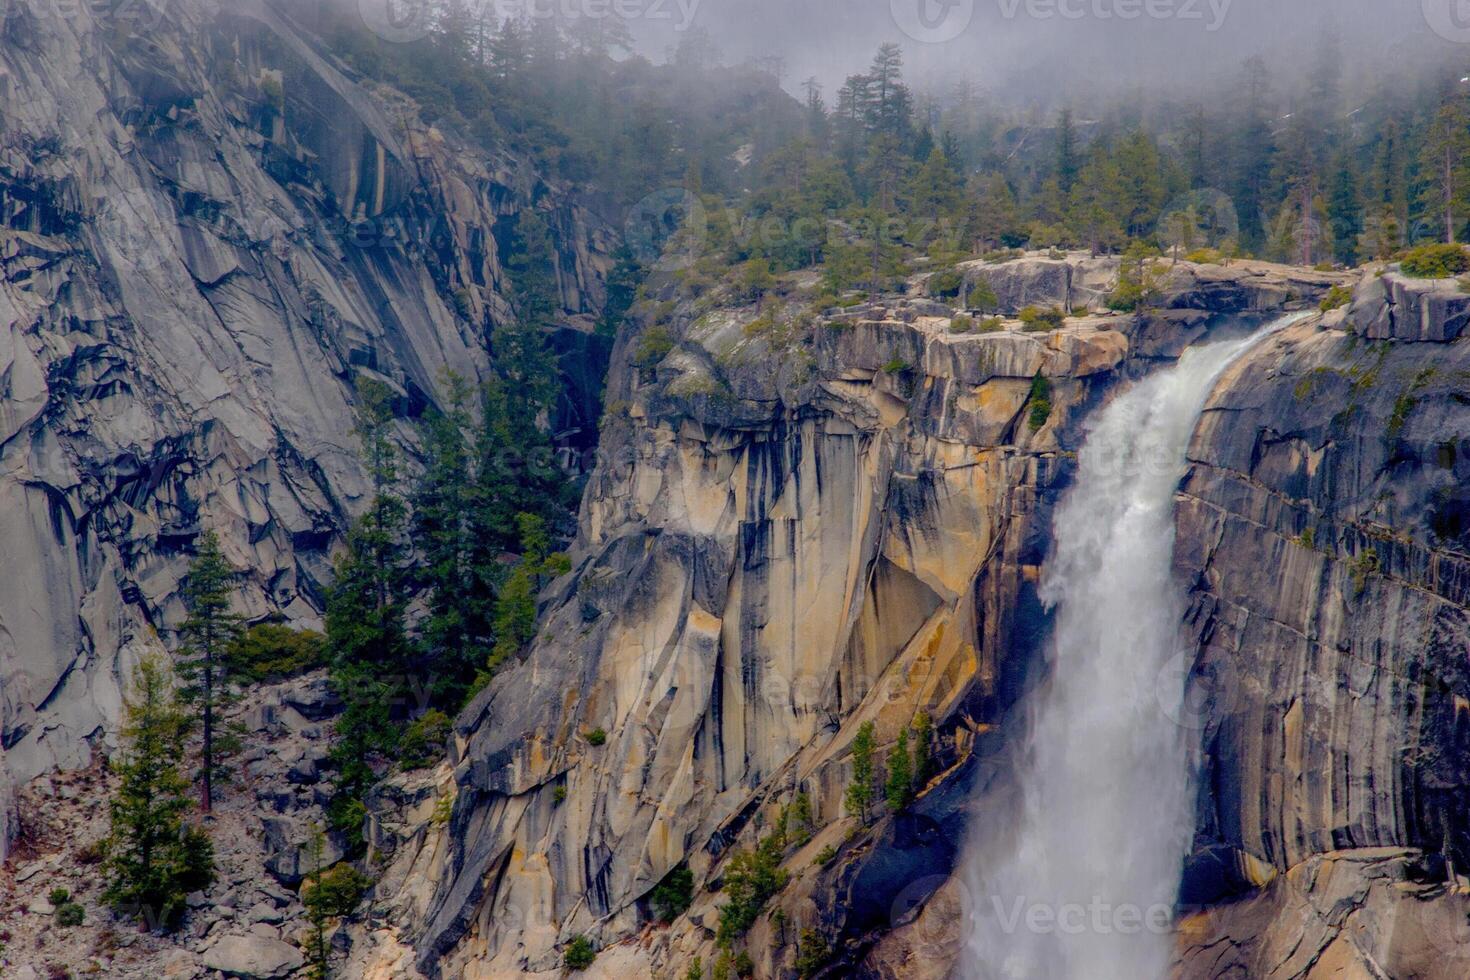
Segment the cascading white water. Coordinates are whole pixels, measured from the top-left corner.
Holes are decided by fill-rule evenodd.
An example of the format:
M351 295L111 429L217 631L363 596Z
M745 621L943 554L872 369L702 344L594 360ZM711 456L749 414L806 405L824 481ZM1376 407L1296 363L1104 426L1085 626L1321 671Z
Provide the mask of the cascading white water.
M1177 648L1183 595L1170 576L1174 541L1174 496L1185 471L1188 445L1211 389L1232 362L1287 318L1248 339L1191 349L1172 367L1150 377L1116 398L1092 421L1080 458L1077 480L1060 505L1054 521L1055 554L1043 579L1042 599L1056 611L1051 677L1029 709L1026 751L1017 756L1019 803L1009 814L983 805L974 813L975 834L988 843L970 850L967 879L972 917L966 975L984 980L1160 980L1171 959L1172 916L1185 852L1193 831L1189 725L1184 710L1185 685ZM990 816L1014 822L1010 835L986 820Z

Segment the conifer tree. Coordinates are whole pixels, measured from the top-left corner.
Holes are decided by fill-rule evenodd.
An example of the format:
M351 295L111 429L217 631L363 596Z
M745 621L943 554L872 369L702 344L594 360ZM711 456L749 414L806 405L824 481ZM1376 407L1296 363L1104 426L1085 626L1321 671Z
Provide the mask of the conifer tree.
M916 716L913 728L914 740L913 765L913 779L916 788L922 788L933 774L932 750L933 728L932 720L927 711L920 711Z
M337 771L334 797L329 808L334 828L355 835L361 832L362 796L375 780L372 757L391 749L397 734L391 723L394 707L409 704L415 666L404 617L409 597L409 548L406 540L407 506L398 492L398 457L391 433L394 420L392 391L380 382L365 379L358 384L360 402L358 428L373 492L368 508L349 531L347 547L336 563L336 578L326 600L326 627L333 686L345 706L335 725L338 740L330 756Z
M330 980L330 948L327 938L327 926L330 918L325 907L321 902L312 902L307 905L307 916L310 927L307 937L307 968L309 980ZM314 825L310 828L308 851L311 863L311 871L302 890L304 894L311 888L320 889L323 877L326 844L325 833L321 827Z
M192 720L178 702L172 673L164 659L154 656L143 659L134 670L122 732L122 749L112 764L120 783L110 803L111 831L106 843L107 886L103 898L121 914L137 918L151 927L173 929L186 911L185 895L207 887L214 879L212 843L202 830L186 826L184 819L191 807L188 797L189 782L179 770Z
M1060 114L1057 127L1055 177L1063 194L1070 194L1078 178L1081 164L1076 130L1071 109L1064 109Z
M435 700L454 707L489 654L489 588L475 564L485 558L474 538L474 422L470 416L470 389L463 379L451 374L445 380L447 408L431 412L423 427L425 465L413 491L414 538L420 558L419 582L425 589L428 614L420 628L425 664L433 673Z
M852 776L845 793L845 809L849 815L858 817L863 823L867 822L869 809L874 791L875 724L870 721L862 724L856 733L852 745Z
M1442 101L1426 135L1423 151L1422 169L1428 177L1426 203L1439 217L1445 241L1452 244L1458 242L1460 229L1470 211L1470 175L1466 164L1470 161L1470 102L1465 95L1457 92Z
M891 811L898 812L911 801L913 790L913 766L909 742L909 731L905 729L900 732L895 745L890 751L887 762L887 776L885 788L886 803Z
M241 619L230 612L234 571L222 554L217 534L210 530L202 536L184 586L184 598L190 614L181 629L183 642L175 668L183 684L180 690L181 701L198 709L202 733L201 762L201 809L206 813L212 812L214 780L219 771L220 760L238 748L238 738L218 730L219 714L222 708L235 700L227 675L227 652L241 630Z

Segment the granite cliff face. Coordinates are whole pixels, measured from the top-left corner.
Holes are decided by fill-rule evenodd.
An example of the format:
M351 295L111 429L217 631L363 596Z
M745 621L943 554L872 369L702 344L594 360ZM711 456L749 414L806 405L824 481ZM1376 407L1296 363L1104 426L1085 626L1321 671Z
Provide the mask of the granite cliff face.
M0 720L9 778L22 781L53 766L79 766L113 727L130 662L181 618L177 587L188 560L182 549L206 526L219 530L232 563L251 572L241 584L247 613L314 621L333 542L365 492L351 413L353 374L377 376L398 389L405 417L433 401L444 368L475 378L486 369L489 326L507 314L496 226L527 207L544 212L558 245L558 282L571 331L599 309L610 240L567 188L548 184L510 150L484 151L421 122L413 103L353 76L290 18L311 15L311 4L199 3L7 4L0 13L0 429L0 534L12 572L0 585Z
M1035 593L1039 567L1048 555L1051 510L1070 479L1085 417L1115 387L1217 331L1246 330L1286 308L1308 305L1344 277L1241 264L1174 268L1160 309L1145 316L1087 315L1052 333L951 333L951 309L917 298L825 313L795 332L770 325L803 322L799 300L787 299L778 313L745 308L673 315L674 347L653 365L630 335L615 350L601 458L584 498L574 571L548 591L544 632L526 662L507 671L458 721L454 817L444 831L382 841L398 849L398 872L430 860L442 878L436 890L404 900L395 913L425 972L445 976L512 976L558 969L560 946L577 934L608 946L597 962L606 976L635 975L714 960L719 883L731 857L774 827L782 807L804 793L814 806L810 839L786 850L791 882L773 902L785 915L757 923L747 945L762 976L792 970L804 929L830 946L829 975L944 976L964 937L950 874L967 833L1005 815L971 812L977 788L1004 775L1007 724L1034 677L1048 618ZM940 774L910 810L864 831L843 809L853 735L866 720L876 724L880 755L921 710L935 719ZM1012 311L1018 303L1098 305L1117 275L1117 262L1068 257L969 267L968 278L986 277ZM650 890L680 865L694 873L695 906L669 928L648 931ZM1031 426L1035 376L1049 380L1051 409Z
M1468 302L1457 284L1414 282L1391 275L1366 278L1351 309L1287 332L1258 350L1222 387L1196 438L1194 467L1180 500L1178 570L1193 586L1188 631L1198 638L1210 709L1201 719L1205 762L1198 812L1199 854L1186 883L1186 902L1225 903L1189 923L1182 972L1185 976L1461 978L1470 967L1465 879L1470 862L1470 744L1467 740L1470 548L1466 519L1467 357L1460 335Z

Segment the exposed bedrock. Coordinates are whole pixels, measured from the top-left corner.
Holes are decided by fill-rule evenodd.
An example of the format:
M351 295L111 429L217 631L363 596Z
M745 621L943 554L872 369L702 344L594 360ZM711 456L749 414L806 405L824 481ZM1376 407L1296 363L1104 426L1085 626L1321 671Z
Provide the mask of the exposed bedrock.
M416 106L388 89L365 87L291 19L310 16L310 3L192 2L123 4L139 28L106 5L6 4L0 23L0 397L0 536L12 574L0 581L0 725L10 777L22 781L50 767L82 764L119 715L121 682L138 652L158 645L182 615L177 592L189 545L204 526L220 531L229 559L242 570L243 611L256 618L277 611L302 624L315 620L331 547L365 492L352 413L352 374L371 373L398 389L405 416L432 402L445 368L475 378L487 368L487 329L507 312L496 227L536 201L559 244L558 276L570 330L599 309L610 241L566 188L546 184L511 150L480 150L420 121Z
M1470 475L1470 348L1456 341L1465 300L1455 285L1412 282L1392 274L1366 279L1349 313L1330 316L1326 330L1303 324L1262 346L1227 378L1201 427L1179 506L1178 571L1192 585L1188 629L1199 639L1204 767L1198 806L1198 854L1186 878L1185 902L1225 903L1186 929L1182 976L1449 978L1470 973L1464 889L1470 864L1470 533L1465 479Z

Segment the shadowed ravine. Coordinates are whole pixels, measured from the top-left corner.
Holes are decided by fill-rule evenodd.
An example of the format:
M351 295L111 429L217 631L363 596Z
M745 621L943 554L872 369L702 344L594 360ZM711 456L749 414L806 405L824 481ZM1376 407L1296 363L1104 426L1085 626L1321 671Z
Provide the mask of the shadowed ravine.
M1014 837L1005 849L973 847L968 872L973 918L965 975L989 980L1145 980L1164 976L1171 958L1172 918L1183 858L1191 837L1191 713L1185 701L1184 677L1193 659L1180 651L1181 592L1171 577L1175 493L1185 472L1188 444L1210 392L1227 367L1264 337L1294 319L1281 320L1250 337L1189 350L1177 364L1146 379L1108 405L1090 425L1076 480L1054 519L1056 549L1043 583L1043 599L1056 613L1050 680L1040 691L1025 725Z

